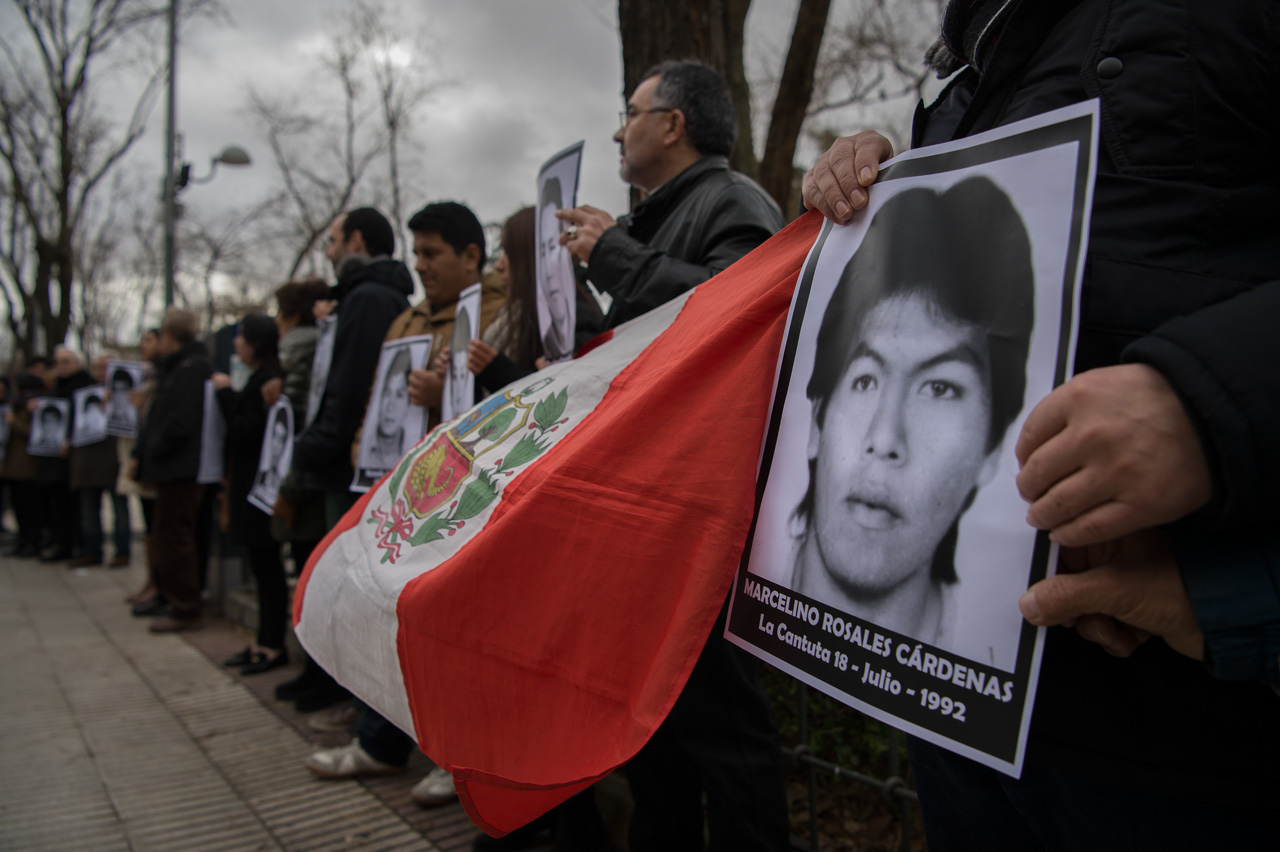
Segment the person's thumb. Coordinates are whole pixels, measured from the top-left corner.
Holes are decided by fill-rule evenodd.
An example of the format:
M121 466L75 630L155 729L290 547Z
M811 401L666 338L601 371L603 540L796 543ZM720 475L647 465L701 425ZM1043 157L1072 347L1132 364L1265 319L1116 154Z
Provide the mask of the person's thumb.
M1106 569L1094 569L1076 573L1059 574L1041 581L1029 588L1019 600L1019 607L1026 621L1039 626L1049 626L1070 623L1082 615L1095 613L1116 614L1108 611L1114 603L1114 591L1111 587L1111 572Z

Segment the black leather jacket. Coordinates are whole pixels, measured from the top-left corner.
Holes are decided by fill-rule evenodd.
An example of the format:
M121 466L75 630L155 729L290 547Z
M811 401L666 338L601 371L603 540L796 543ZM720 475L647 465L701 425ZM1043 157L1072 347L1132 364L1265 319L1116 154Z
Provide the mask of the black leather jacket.
M600 289L614 298L604 324L608 329L647 312L714 276L767 240L782 227L782 213L771 197L754 181L729 169L726 157L709 155L683 171L638 205L632 214L619 218L618 225L605 231L590 254L587 277Z

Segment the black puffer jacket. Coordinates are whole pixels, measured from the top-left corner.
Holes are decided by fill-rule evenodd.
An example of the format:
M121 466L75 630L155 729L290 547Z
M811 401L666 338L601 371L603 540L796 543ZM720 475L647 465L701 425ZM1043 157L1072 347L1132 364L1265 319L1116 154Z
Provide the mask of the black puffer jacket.
M343 268L332 294L339 300L337 326L331 365L318 412L310 426L296 438L293 454L293 469L300 487L340 491L349 487L353 474L350 458L350 447L362 420L383 340L392 321L409 307L408 298L413 292L413 281L407 268L401 261L381 257L364 263L349 261Z
M767 240L782 227L782 213L770 196L754 181L729 169L726 157L709 155L683 171L638 205L632 214L619 218L618 225L605 231L594 247L588 265L588 278L600 289L614 298L604 322L608 329L654 309L717 274Z
M1198 428L1215 476L1215 500L1208 509L1176 525L1177 558L1195 607L1198 591L1188 572L1216 587L1208 594L1219 617L1229 612L1256 633L1260 602L1275 601L1277 587L1260 560L1257 572L1242 564L1241 544L1260 538L1274 541L1280 504L1280 212L1274 200L1280 192L1280 114L1275 107L1280 88L1280 15L1275 4L1244 0L1204 3L1192 0L1023 0L1013 7L987 58L983 75L963 70L935 105L917 112L913 146L937 144L1095 97L1101 100L1101 138L1075 369L1082 371L1127 360L1150 363L1178 390ZM1126 661L1113 658L1064 628L1049 631L1027 760L1069 765L1095 777L1181 795L1201 794L1273 808L1280 790L1280 698L1261 683L1226 683L1154 640ZM1260 579L1262 598L1247 590L1244 576ZM1263 605L1275 625L1280 607Z
M155 397L136 454L140 460L138 481L161 483L195 481L199 471L204 410L205 383L212 375L212 365L204 345L198 341L189 341L177 351L160 360Z

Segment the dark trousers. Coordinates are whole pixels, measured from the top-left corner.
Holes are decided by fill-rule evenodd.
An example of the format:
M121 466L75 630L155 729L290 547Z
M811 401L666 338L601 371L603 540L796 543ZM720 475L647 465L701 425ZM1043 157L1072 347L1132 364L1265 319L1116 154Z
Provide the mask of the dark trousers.
M82 544L83 555L93 558L96 562L102 562L104 556L103 543L104 536L101 514L102 499L104 492L111 493L114 519L113 534L116 555L130 556L131 550L131 525L127 497L102 488L86 488L79 491Z
M41 523L46 537L41 544L67 551L80 547L80 538L79 501L75 499L66 481L38 485L42 516Z
M38 491L35 483L29 480L22 481L13 480L8 482L9 494L18 527L18 542L18 547L39 546L41 537L41 516Z
M357 701L360 712L357 724L357 735L361 748L375 759L393 766L406 766L415 744L413 739L371 708L361 702Z
M1275 848L1278 836L1273 814L1249 813L1244 807L1231 807L1125 789L1094 778L1089 779L1025 763L1021 779L1016 779L913 737L908 737L910 760L931 852L965 852L976 849L992 852L1095 850L1099 852L1175 852L1186 850Z
M155 580L159 591L169 603L172 616L181 619L197 618L201 613L201 578L197 558L196 536L200 505L207 487L193 482L173 482L158 485L158 495L155 506L156 550Z
M244 547L244 551L255 580L259 607L258 618L257 644L265 648L280 649L284 647L284 639L287 621L287 600L288 594L279 542Z
M700 852L704 849L704 792L711 852L785 852L789 847L789 824L780 746L768 699L758 680L758 662L722 638L726 614L723 610L680 696L666 719L642 749L625 767L635 806L628 835L631 852Z

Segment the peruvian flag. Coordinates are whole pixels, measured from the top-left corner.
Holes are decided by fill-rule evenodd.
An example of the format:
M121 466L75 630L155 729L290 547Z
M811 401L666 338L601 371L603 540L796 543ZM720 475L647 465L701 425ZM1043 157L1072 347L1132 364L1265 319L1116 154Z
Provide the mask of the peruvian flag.
M823 222L811 212L729 269L685 296L617 329L587 354L528 377L430 433L344 517L313 555L296 591L296 635L316 661L369 705L416 738L423 752L452 773L467 813L477 825L495 836L523 825L624 764L645 744L675 703L721 609L739 562L753 513L757 468L788 311L799 272Z

